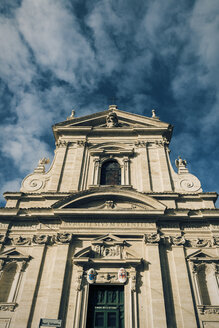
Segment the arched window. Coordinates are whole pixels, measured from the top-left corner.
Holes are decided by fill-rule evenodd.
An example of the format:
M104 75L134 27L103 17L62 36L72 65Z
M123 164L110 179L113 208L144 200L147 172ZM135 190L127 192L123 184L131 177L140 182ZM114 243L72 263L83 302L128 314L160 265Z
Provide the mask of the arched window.
M9 263L5 266L1 276L0 283L0 302L10 302L12 301L10 296L12 289L13 284L15 280L15 278L17 271L17 263L13 262L11 263Z
M120 185L121 183L121 171L120 166L118 162L114 160L109 160L111 161L105 161L107 162L103 163L101 170L101 175L100 184L103 185Z

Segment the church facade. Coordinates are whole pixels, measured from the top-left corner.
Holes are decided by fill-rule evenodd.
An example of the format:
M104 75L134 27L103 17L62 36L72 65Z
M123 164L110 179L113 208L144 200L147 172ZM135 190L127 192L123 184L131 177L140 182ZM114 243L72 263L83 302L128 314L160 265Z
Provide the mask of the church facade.
M55 157L48 171L44 168L49 161L45 158L40 160L34 172L24 178L20 192L5 192L6 206L0 210L0 328L31 328L46 327L81 328L219 328L219 210L215 208L216 192L203 192L200 181L188 171L186 161L180 157L175 161L175 171L169 159L169 145L172 134L172 126L159 120L153 110L150 118L119 110L114 104L107 110L82 117L74 117L74 112L66 121L53 125L53 131L56 143Z

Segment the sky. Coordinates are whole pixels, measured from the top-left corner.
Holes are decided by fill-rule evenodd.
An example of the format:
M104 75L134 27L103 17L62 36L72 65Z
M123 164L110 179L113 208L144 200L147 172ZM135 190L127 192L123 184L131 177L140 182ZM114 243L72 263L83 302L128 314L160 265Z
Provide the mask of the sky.
M55 145L51 127L55 123L65 120L74 108L77 117L108 109L109 104L116 103L119 109L151 117L151 110L156 108L156 114L162 121L170 123L174 126L174 133L170 144L172 165L179 155L188 162L189 171L201 180L203 191L219 191L219 146L219 65L218 61L219 45L219 0L213 0L42 0L0 0L0 7L0 205L4 206L3 191L19 191L22 179L36 167L40 158L47 157L53 159Z

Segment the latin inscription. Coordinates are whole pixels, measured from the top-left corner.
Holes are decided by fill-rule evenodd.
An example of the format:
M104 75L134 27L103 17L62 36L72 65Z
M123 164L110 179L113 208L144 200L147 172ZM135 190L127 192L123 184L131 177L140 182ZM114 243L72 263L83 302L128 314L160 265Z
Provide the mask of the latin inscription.
M155 225L154 223L134 222L66 222L62 225L75 228L76 227L116 227L114 228L123 227L128 227L132 228L133 227L142 228L155 227Z

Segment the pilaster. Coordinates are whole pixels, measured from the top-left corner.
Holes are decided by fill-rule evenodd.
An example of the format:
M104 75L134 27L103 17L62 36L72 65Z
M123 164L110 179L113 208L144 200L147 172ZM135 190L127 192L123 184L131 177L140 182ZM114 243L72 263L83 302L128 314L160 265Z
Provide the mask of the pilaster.
M172 191L171 178L169 169L167 160L166 153L165 145L162 143L160 144L158 144L158 148L157 149L159 158L161 174L162 179L163 191Z
M52 247L57 247L53 273L51 280L48 287L48 296L46 309L45 313L45 317L47 318L51 317L52 318L58 318L58 316L60 305L62 290L64 279L65 270L67 259L68 249L69 245L65 245L61 245L54 246Z
M57 146L55 160L54 165L52 170L53 174L52 175L49 184L48 189L49 193L50 191L54 192L58 191L59 186L60 182L60 178L62 177L62 172L65 158L67 150L67 145L65 141L61 141Z
M150 173L151 175L149 164L148 154L148 150L147 148L148 146L146 142L138 142L136 146L138 147L137 150L137 151L139 154L139 160L137 157L138 173L137 179L138 177L139 183L140 191L145 192L150 192L151 190L151 180Z
M80 190L81 183L81 179L83 172L82 167L83 169L84 160L83 158L85 146L85 142L80 140L80 141L77 142L77 147L75 157L75 161L73 169L72 168L73 173L73 177L72 179L70 191L76 191Z
M62 192L68 192L71 188L71 182L74 177L73 174L73 169L75 161L76 148L75 143L69 143L68 146L66 154L66 159L63 168L63 172L60 183L59 191Z
M173 297L176 321L177 327L184 327L192 328L197 326L196 320L192 298L191 289L189 284L189 280L188 273L185 261L185 256L183 246L172 246L172 251L168 252L168 257L170 272L171 281Z
M161 270L159 254L158 243L155 243L151 244L147 244L146 246L148 249L149 275L150 273L150 293L152 312L152 326L149 328L163 328L167 327L166 324L166 318L164 300L162 280L161 274Z
M12 319L10 327L17 328L32 327L30 323L31 317L31 313L33 312L35 305L36 290L39 282L40 271L41 265L43 259L44 251L44 246L37 246L32 249L31 254L32 259L30 261L26 269L26 273L23 276L22 286L24 287L21 294L19 302L18 307Z

